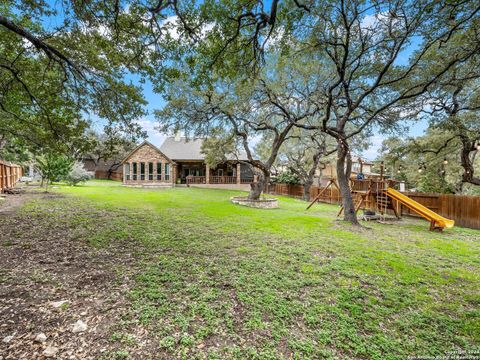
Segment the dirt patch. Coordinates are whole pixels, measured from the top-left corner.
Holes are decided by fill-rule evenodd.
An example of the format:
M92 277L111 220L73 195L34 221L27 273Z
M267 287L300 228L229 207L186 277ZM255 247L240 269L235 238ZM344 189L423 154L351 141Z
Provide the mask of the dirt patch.
M47 347L53 348L56 358L67 359L115 358L120 345L111 340L112 329L116 328L128 308L128 294L131 284L136 261L130 246L121 243L100 249L89 246L86 242L75 237L75 231L69 221L62 222L62 208L55 205L66 200L56 195L37 193L26 193L19 195L9 195L0 209L0 304L0 355L0 359L29 359L44 358L43 353ZM18 211L22 204L38 200L49 201L48 214L29 209ZM133 345L129 349L137 347L135 354L140 357L148 352L148 341L136 341L137 346ZM133 323L124 327L133 336L142 337L144 332ZM88 325L86 331L74 333L73 326L79 319ZM34 340L41 332L47 336L45 343ZM129 271L121 272L117 271L120 265ZM61 306L54 302L65 301Z
M38 196L38 194L28 193L23 193L19 194L10 195L4 194L0 194L0 214L2 214L12 212L17 208L19 207L26 201L34 196Z

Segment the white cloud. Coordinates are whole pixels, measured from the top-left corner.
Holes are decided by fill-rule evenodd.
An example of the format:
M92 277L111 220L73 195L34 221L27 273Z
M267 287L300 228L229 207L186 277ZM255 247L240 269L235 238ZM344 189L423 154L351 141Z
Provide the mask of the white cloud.
M372 15L366 15L361 21L361 27L364 29L371 29L375 27L377 23L378 19L377 16L379 15L375 14L370 14Z
M177 40L180 38L180 34L179 29L180 26L178 17L179 16L174 15L167 17L162 23L162 24L165 28L171 37L172 39Z
M155 128L157 125L155 121L153 120L146 119L142 119L136 122L138 123L147 134L147 140L153 144L158 147L162 144L166 137L166 135L161 133L157 130Z
M389 12L381 12L367 15L363 17L360 22L360 26L363 30L372 31L387 30L391 26L398 30L403 30L404 25L402 19L392 16Z
M181 36L183 30L183 26L180 21L177 15L170 15L166 19L162 21L162 28L169 34L171 38L175 40L179 40ZM208 23L203 25L200 31L199 37L202 39L214 28L215 24L213 23Z
M367 150L363 151L363 157L368 160L372 160L376 159L379 155L381 146L384 139L384 136L377 134L378 135L374 135L369 139L371 143L371 144Z

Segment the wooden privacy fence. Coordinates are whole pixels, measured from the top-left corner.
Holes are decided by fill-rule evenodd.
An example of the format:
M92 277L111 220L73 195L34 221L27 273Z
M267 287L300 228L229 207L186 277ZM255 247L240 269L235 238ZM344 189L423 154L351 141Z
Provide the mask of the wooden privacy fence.
M268 189L268 193L278 195L282 195L289 196L297 198L303 198L304 194L304 190L303 185L281 184L270 184ZM341 199L338 189L332 187L328 189L324 193L320 199L320 201L329 203L334 204L340 203ZM324 188L322 187L312 186L310 189L310 199L313 200Z
M480 196L442 194L418 193L414 192L406 192L405 195L443 216L454 220L456 225L476 229L480 229ZM409 209L402 206L402 214L415 216L419 216Z
M0 192L3 192L4 189L14 187L17 181L22 177L23 173L23 169L19 165L7 163L0 160Z
M96 170L95 173L95 179L109 179L109 175L110 175L110 180L122 181L123 179L123 173L119 171L113 171L109 174L109 172L108 171L100 170Z
M440 215L455 221L456 225L476 229L480 229L480 196L459 195L427 193L409 192L405 192L404 194L419 203L434 211ZM303 185L275 184L269 186L269 193L279 195L283 195L295 197L303 197ZM332 204L340 204L342 199L337 188L332 186L325 191L319 201ZM310 190L310 199L313 200L324 188L322 187L312 186ZM404 215L417 217L418 215L405 206L400 206L400 214Z
M275 183L277 184L270 184L268 190L268 192L272 194L289 196L294 197L298 197L302 198L303 196L303 186L301 185L283 184L279 184Z

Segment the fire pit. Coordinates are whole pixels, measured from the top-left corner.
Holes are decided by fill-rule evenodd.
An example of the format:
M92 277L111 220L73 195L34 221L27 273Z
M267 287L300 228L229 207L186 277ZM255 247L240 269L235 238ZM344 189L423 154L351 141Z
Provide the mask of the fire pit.
M256 208L267 209L271 209L278 208L278 200L274 198L262 198L258 200L251 200L247 198L249 197L232 197L231 200L232 203L240 205L245 206Z

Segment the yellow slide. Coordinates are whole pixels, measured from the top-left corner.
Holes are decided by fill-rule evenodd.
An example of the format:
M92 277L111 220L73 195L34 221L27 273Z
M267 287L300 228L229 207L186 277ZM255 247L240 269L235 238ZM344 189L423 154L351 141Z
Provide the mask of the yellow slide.
M452 228L454 225L454 220L447 219L439 215L433 211L424 206L417 202L411 199L407 196L389 187L386 192L387 195L393 199L401 203L427 220L431 222L430 230L437 228L443 229L444 228Z

